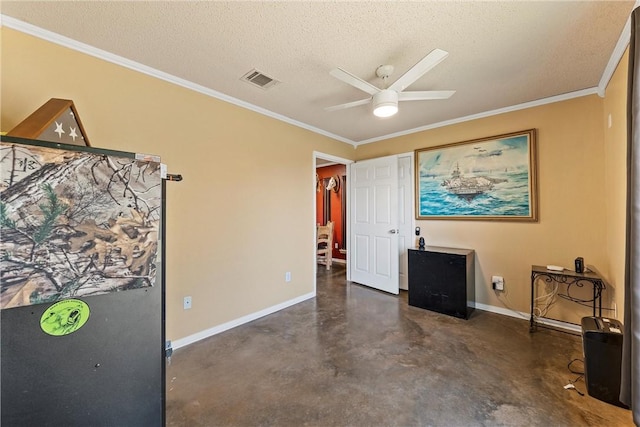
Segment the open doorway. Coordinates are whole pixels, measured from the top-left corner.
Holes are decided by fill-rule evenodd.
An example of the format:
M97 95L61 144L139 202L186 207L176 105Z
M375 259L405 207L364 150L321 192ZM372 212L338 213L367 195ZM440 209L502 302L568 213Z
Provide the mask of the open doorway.
M316 279L318 274L327 274L326 269L333 274L347 275L348 263L348 205L347 201L348 165L353 161L321 153L314 152L314 178L315 182L314 189L314 228L331 223L332 229L330 255L329 262L324 261L321 265L316 258Z
M313 152L314 198L314 236L317 225L339 217L342 222L342 228L339 232L342 237L336 249L336 242L333 242L333 253L338 252L345 258L332 257L332 265L339 266L331 272L345 274L346 280L351 280L351 272L349 244L351 238L350 210L349 177L350 166L354 161L318 152ZM399 289L406 291L408 287L408 276L407 249L417 246L417 238L414 233L415 229L414 206L414 161L413 152L398 154L398 221L397 228L399 260ZM326 169L324 174L316 174L317 170L340 165L346 173L338 184L340 189L336 192L334 186L329 181L334 174L330 173L330 169ZM318 264L316 259L315 263L316 269L314 289L316 289L318 272L326 275L325 266ZM331 198L328 206L320 202L321 195L327 191L328 185ZM336 201L339 196L341 203L336 209ZM323 178L329 177L328 181ZM316 254L314 250L314 259Z

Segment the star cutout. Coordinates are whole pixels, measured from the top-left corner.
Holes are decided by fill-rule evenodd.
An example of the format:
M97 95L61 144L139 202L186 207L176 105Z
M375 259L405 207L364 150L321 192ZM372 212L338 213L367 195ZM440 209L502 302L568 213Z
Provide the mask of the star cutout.
M56 121L55 124L56 124L56 128L54 131L56 134L57 132L60 139L65 132L62 128L63 124Z
M74 142L77 136L78 136L76 132L76 128L70 127L70 131L69 136L74 139L73 140Z

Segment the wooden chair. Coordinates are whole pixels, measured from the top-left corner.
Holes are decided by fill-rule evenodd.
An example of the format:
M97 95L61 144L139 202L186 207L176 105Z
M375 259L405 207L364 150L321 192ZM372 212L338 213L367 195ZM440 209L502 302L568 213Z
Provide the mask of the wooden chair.
M317 226L317 262L325 265L327 270L331 270L332 258L333 234L334 224L332 221L328 221L326 225L322 226Z

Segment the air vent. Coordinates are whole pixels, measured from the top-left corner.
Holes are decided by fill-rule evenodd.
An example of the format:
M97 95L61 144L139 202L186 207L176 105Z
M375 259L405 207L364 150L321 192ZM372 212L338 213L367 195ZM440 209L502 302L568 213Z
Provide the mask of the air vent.
M260 88L265 90L270 88L279 83L280 82L255 69L254 69L242 76L241 80L245 81Z

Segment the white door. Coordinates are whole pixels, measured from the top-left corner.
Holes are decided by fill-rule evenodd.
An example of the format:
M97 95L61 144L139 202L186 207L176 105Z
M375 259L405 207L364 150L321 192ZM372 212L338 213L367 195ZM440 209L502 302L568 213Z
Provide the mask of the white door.
M398 239L399 261L399 289L408 290L408 249L416 247L416 241L415 230L413 226L413 176L412 172L413 164L413 156L399 156L398 163L398 226L399 232Z
M350 165L349 179L352 204L351 211L351 244L349 257L351 266L350 279L355 282L394 294L399 294L398 219L398 155L357 162Z

